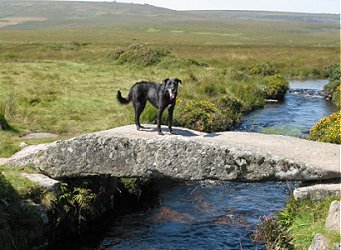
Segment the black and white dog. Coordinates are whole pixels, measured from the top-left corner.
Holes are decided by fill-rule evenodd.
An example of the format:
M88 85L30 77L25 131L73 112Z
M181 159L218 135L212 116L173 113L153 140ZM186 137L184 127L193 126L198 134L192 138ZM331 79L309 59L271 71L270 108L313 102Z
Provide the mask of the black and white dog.
M173 112L176 102L177 92L178 88L178 84L181 83L181 80L176 78L167 78L160 84L152 82L141 81L134 84L131 88L127 98L123 98L120 91L117 92L117 97L118 101L122 104L127 104L130 102L132 102L135 112L135 122L137 130L143 128L140 124L140 116L144 109L148 99L158 110L157 121L157 129L159 135L163 135L161 128L161 120L163 112L167 107L169 113L168 118L168 127L171 134L176 134L172 129Z

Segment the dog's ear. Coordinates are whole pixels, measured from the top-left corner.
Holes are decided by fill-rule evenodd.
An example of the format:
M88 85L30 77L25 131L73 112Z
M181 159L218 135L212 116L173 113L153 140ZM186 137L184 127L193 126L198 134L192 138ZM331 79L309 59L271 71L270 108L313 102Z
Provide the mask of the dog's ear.
M180 79L176 78L174 80L181 84L182 84L182 81Z
M163 80L163 84L166 84L169 80L169 78L167 78Z

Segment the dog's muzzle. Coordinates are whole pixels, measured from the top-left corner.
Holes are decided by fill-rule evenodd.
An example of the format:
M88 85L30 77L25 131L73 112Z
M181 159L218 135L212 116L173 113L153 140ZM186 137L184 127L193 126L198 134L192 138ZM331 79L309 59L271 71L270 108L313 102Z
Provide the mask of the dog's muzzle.
M176 90L174 89L168 89L170 100L173 100L175 98L176 94Z

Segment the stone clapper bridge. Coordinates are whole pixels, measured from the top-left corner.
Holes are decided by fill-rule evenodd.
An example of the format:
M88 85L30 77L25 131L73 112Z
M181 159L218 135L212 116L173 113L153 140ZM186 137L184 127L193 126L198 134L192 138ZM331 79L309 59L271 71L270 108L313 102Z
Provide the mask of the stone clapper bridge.
M41 173L55 179L101 175L111 175L117 177L146 177L159 178L166 177L181 180L201 180L206 179L248 181L266 181L317 180L340 179L340 145L311 141L285 136L238 132L203 133L179 127L173 128L177 135L158 136L154 125L148 125L144 131L136 131L135 126L129 125L108 130L82 135L71 139L27 147L15 154L7 161L7 165L14 166L35 166Z

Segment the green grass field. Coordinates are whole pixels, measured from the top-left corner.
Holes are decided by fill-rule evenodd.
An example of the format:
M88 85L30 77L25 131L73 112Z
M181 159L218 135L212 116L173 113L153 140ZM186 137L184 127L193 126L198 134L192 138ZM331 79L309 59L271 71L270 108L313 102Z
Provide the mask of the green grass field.
M179 91L179 114L182 102L207 100L219 106L219 100L231 98L242 104L240 113L264 106L260 83L264 76L250 73L251 69L269 63L279 72L288 79L323 78L323 68L339 61L340 44L339 27L334 15L322 15L277 13L235 12L210 13L202 12L178 12L146 6L125 5L115 14L103 14L104 9L93 4L82 6L73 3L74 7L67 5L60 9L53 10L53 6L44 12L33 12L34 8L27 8L17 12L11 11L12 6L0 9L0 20L19 15L36 16L37 21L24 21L16 25L0 27L0 110L12 128L8 131L0 131L0 156L7 157L19 149L18 144L23 141L22 135L33 132L52 132L61 136L56 139L66 138L93 131L102 130L133 123L133 109L129 106L120 106L114 98L118 89L126 96L131 85L139 80L150 80L159 82L168 77L178 77L184 81ZM127 61L116 60L112 57L120 49L127 50L132 43L142 45L146 53ZM143 122L152 122L155 114L152 107L147 107ZM226 120L238 121L240 114L232 111L230 117L226 116ZM152 50L167 50L166 56L154 56ZM138 15L132 16L137 11L145 11L147 17L143 19ZM323 21L301 21L305 18L319 19ZM97 9L96 15L92 15L91 8ZM42 142L29 140L28 144ZM28 1L20 4L32 4Z

